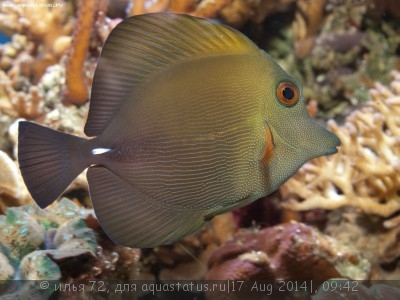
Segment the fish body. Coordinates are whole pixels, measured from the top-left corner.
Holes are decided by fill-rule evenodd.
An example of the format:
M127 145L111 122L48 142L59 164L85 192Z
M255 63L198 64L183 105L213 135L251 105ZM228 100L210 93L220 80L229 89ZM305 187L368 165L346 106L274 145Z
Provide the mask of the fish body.
M234 29L204 20L183 15L159 13L132 17L122 22L112 31L103 48L94 77L88 120L85 126L85 133L95 138L85 139L58 132L30 122L21 122L19 126L19 160L21 172L31 195L42 208L58 198L72 180L86 168L90 194L96 214L106 233L116 242L125 246L147 248L172 242L197 230L216 215L245 205L274 191L307 161L315 157L335 153L340 141L334 134L319 126L308 116L298 82L283 70L271 57Z

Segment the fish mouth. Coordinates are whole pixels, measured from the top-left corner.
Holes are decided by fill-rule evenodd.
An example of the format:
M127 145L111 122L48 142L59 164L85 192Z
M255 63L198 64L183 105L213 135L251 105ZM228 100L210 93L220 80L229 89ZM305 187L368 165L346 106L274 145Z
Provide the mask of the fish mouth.
M317 157L331 155L335 154L338 152L338 148L341 144L341 142L334 133L330 132L330 133L335 136L332 136L333 141L333 145L330 145L330 147L325 147L327 148L322 147L318 149L309 149L304 147L298 148L304 151L306 151L313 155L311 156L313 157Z
M327 155L329 155L337 153L338 151L337 147L334 147L327 150Z
M318 151L314 154L318 156L323 156L335 154L338 152L338 148L341 144L341 140L338 138L336 134L332 132L325 129L328 135L328 136L325 137L329 137L331 146L326 148L321 148L320 151Z
M333 143L336 143L332 146L334 147L329 148L326 150L327 154L325 155L329 155L334 154L338 152L338 148L336 147L340 147L342 143L341 142L340 138L334 133L330 131L329 131L334 137L335 142Z

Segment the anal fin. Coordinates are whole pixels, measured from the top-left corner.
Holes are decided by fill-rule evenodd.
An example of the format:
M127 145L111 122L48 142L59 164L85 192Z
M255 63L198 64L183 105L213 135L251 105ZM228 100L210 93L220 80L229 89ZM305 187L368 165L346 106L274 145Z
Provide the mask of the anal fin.
M203 216L205 212L199 211L177 211L162 206L160 199L152 199L138 188L132 185L104 167L92 167L88 169L87 176L94 209L97 217L104 230L113 241L119 244L130 247L139 248L150 248L173 242L193 232L201 227L205 222Z

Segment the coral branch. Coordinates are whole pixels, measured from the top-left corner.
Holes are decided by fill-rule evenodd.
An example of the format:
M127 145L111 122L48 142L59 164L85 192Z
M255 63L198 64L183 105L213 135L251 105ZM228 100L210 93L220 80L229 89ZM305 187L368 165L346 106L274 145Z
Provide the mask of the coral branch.
M395 73L395 78L389 89L379 84L370 92L373 102L348 116L344 125L339 127L334 121L329 122L330 129L338 135L342 142L338 153L328 157L320 157L304 165L302 169L281 188L281 192L287 202L283 204L287 209L300 210L308 210L317 208L328 209L334 209L344 206L351 206L359 208L365 213L387 217L400 210L400 179L398 175L400 171L400 73Z
M205 18L212 18L216 16L219 11L228 5L232 3L232 0L222 0L216 1L212 0L210 1L204 0L206 1L201 1L197 8L196 9L193 13L194 15Z
M87 101L89 96L88 91L88 84L87 79L84 74L84 65L89 46L91 33L92 29L98 9L98 1L94 0L80 0L78 4L78 14L73 33L72 45L69 51L66 66L66 88L63 95L63 102L66 104L82 104Z
M325 4L325 0L301 0L296 2L298 8L295 15L295 23L294 21L292 27L295 37L295 41L294 45L296 53L299 58L303 58L307 56L311 51L313 47L316 33L319 30L323 15L324 8Z

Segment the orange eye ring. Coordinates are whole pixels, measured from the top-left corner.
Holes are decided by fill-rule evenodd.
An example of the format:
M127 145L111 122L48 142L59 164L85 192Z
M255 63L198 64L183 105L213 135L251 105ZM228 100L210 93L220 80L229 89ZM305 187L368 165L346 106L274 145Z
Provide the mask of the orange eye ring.
M280 83L277 89L277 96L280 102L284 105L288 107L294 106L298 101L299 99L299 91L297 87L295 85L290 82L284 82Z

